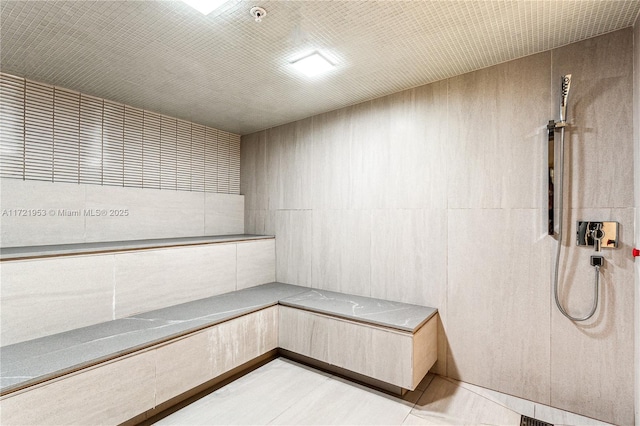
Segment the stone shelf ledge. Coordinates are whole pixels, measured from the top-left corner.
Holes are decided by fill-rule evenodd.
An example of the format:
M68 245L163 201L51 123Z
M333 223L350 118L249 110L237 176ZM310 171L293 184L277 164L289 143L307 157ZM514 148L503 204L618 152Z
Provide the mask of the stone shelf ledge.
M233 243L275 238L275 236L247 234L236 234L232 235L225 235L156 239L121 241L100 242L71 244L0 248L0 261L19 260L37 258L62 256L94 254L153 249L199 245Z

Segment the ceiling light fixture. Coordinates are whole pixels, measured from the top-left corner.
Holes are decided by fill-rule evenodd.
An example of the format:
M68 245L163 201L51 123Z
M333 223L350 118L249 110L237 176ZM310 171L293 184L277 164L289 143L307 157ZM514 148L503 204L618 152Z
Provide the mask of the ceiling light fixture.
M227 2L227 0L182 0L183 2L202 13L202 14L207 15Z
M290 63L295 69L309 77L312 77L326 72L334 68L334 65L326 58L317 51L294 61Z

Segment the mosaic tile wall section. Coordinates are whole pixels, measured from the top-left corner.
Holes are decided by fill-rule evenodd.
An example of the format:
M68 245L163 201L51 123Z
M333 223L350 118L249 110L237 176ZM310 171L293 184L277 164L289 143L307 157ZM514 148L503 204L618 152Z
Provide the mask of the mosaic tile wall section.
M0 177L17 179L173 190L239 194L240 186L240 136L235 134L60 88L1 73L0 75Z

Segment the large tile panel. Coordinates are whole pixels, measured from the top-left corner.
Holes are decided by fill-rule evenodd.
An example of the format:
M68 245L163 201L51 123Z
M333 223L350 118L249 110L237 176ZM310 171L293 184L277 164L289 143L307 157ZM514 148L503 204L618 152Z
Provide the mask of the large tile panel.
M331 210L325 211L315 210L313 214L312 275L312 287L365 296L370 296L370 270L371 212L367 210Z
M388 145L387 141L389 137L389 118L384 111L385 105L389 105L389 99L385 97L377 100L375 107L372 101L359 104L352 107L352 124L350 128L352 135L349 139L349 205L349 209L362 209L383 208L386 192L382 189L386 186L385 179L389 178L388 172L389 168L388 154L385 150Z
M542 53L449 79L448 116L449 183L448 202L449 208L540 208L545 205L546 136L545 126L548 120L555 118L550 109L549 84L550 53Z
M278 210L279 194L280 186L279 188L280 165L280 151L285 141L283 141L281 135L285 134L292 135L293 133L291 126L286 130L281 128L269 129L265 131L265 145L266 169L264 173L266 197L265 198L266 204L265 209L270 210Z
M387 128L388 134L377 136L382 138L382 152L387 162L386 168L370 169L377 176L381 177L382 186L376 190L383 193L383 199L374 207L391 209L406 208L447 208L447 168L446 145L441 142L444 134L450 129L442 123L446 123L446 109L441 106L446 103L447 87L446 82L439 82L388 96L388 102L379 124Z
M242 289L271 282L276 281L276 241L272 239L247 242L242 242L237 244L237 280L236 289Z
M312 224L313 212L309 210L286 210L275 212L276 224L276 239L277 281L292 284L312 287Z
M38 245L77 243L85 242L85 219L84 215L85 201L85 186L76 184L33 181L25 181L5 178L0 180L1 199L0 204L1 224L0 229L1 233L0 240L3 247L16 247Z
M561 75L572 74L572 79L568 107L568 132L566 154L567 173L566 178L571 194L569 200L571 208L610 207L633 207L633 173L633 114L633 56L632 52L633 44L632 29L628 28L603 36L590 39L553 50L552 87L554 106L559 102Z
M437 210L433 209L427 210L420 209L404 210L376 210L372 211L371 262L371 297L435 307L439 308L445 296L447 273L447 212L443 209Z
M277 163L272 164L276 177L275 198L269 200L271 209L300 209L311 208L313 194L310 189L315 178L311 172L313 161L312 141L313 133L312 119L310 118L268 130L269 143L276 149Z
M348 107L313 117L313 122L312 155L313 159L312 170L313 179L311 189L313 197L313 207L319 209L348 209L350 183L351 179L350 162L350 138L354 137L351 131L354 118L353 113L354 107Z
M223 194L103 186L95 185L25 181L13 179L2 179L0 186L2 197L0 208L2 215L2 247L11 247L125 240L181 237L210 235L235 234L244 232L244 216L243 196Z
M245 233L249 234L264 235L275 235L276 230L275 227L275 219L276 211L268 210L249 210L245 209Z
M240 234L244 233L244 196L239 195L210 193L205 193L204 196L205 201L204 206L204 235L227 235Z
M116 254L115 287L115 317L119 318L147 311L236 290L236 244L221 244L214 245L152 250Z
M446 314L443 320L449 343L449 351L447 365L448 376L524 398L545 403L549 402L549 363L550 345L549 322L551 303L549 286L551 241L540 225L539 218L544 212L537 210L472 209L468 210L449 210L448 289Z
M193 192L113 187L92 185L87 187L86 208L95 211L103 211L108 215L92 216L86 218L86 241L91 242L195 236L203 235L204 227L204 193Z
M3 346L113 319L114 259L112 255L97 255L95 256L73 256L62 258L13 261L5 261L0 264L0 277L2 285L2 295L0 302L2 323L1 328L1 342Z
M267 175L267 157L266 130L241 137L241 194L245 194L245 208L248 210L264 210L268 209Z

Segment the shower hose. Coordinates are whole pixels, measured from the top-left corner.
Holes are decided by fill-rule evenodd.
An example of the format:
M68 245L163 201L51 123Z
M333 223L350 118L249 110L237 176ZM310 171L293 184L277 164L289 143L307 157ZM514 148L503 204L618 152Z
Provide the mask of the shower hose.
M559 269L562 242L563 230L563 197L564 153L565 127L560 127L560 140L559 157L560 173L557 174L557 181L558 193L558 236L555 260L554 285L554 295L556 305L561 313L567 318L577 322L586 320L590 318L594 315L598 305L599 293L599 278L600 266L595 266L594 294L592 307L590 311L587 315L580 317L573 317L564 309L559 299L558 291Z

